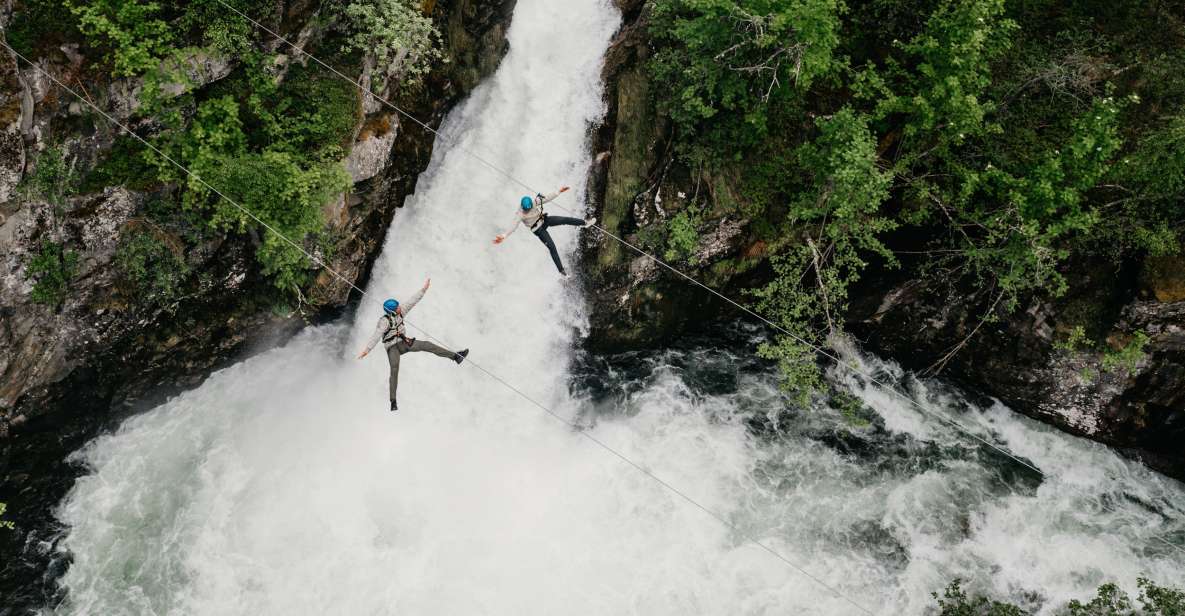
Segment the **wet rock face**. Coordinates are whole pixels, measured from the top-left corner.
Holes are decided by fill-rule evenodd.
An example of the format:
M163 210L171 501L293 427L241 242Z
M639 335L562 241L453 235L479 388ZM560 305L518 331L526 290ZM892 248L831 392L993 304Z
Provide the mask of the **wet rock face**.
M1105 263L1090 263L1079 268L1090 273L1071 280L1071 292L1066 298L1037 300L1011 313L996 313L994 320L981 321L990 303L973 289L949 288L943 281L920 279L901 280L885 285L869 281L856 293L850 327L872 351L895 358L908 367L953 378L969 388L997 398L1015 410L1073 433L1114 447L1171 476L1185 479L1185 360L1185 302L1141 301L1130 284L1134 273ZM1066 347L1068 333L1076 327L1084 327L1106 343ZM1149 336L1146 346L1128 362L1116 362L1117 354L1134 340L1139 331ZM1082 306L1095 308L1085 314Z
M650 225L661 224L687 207L713 207L707 195L696 190L697 182L680 169L673 170L668 150L670 123L655 109L645 65L650 56L645 2L637 0L618 0L625 22L608 49L603 70L607 108L606 121L594 134L595 156L589 179L589 195L600 226L638 247L646 244L638 233ZM720 314L723 307L712 297L675 278L653 260L598 232L582 235L582 268L589 276L590 323L592 331L585 343L589 349L622 351L666 341L687 329L703 323L702 316ZM690 259L705 265L736 251L747 239L744 221L722 220L703 234ZM698 267L680 261L679 268L702 275Z
M10 505L5 517L18 525L14 532L0 531L0 614L21 613L53 603L60 594L55 582L69 562L53 548L57 532L52 512L79 472L65 457L107 428L177 391L199 385L210 372L248 354L282 342L305 325L339 316L351 300L351 285L324 271L303 291L306 304L294 314L278 315L267 298L272 288L254 258L253 237L209 236L180 255L193 274L183 296L163 303L128 286L116 264L120 243L133 232L150 232L168 239L169 230L153 229L144 210L157 195L118 187L70 198L57 206L24 198L14 190L27 171L27 161L52 143L59 145L73 165L83 170L95 164L113 144L114 131L88 128L71 96L31 69L19 71L7 53L0 54L0 501ZM359 287L364 285L392 219L430 159L434 135L418 127L407 128L390 108L370 106L356 128L354 144L343 162L355 183L350 193L325 206L328 236L339 238L329 265ZM445 52L453 61L428 74L423 88L411 94L383 93L384 97L433 127L449 109L495 68L506 50L505 34L515 0L439 0L428 7L445 37ZM65 298L55 306L33 301L28 262L47 240L78 256ZM175 94L218 81L232 72L235 62L197 50L181 61L186 85L164 89ZM119 80L100 85L107 112L124 119L139 105L140 80ZM309 41L324 33L310 26L317 3L288 4L284 31ZM38 60L54 74L73 73L85 59L64 49L62 55Z

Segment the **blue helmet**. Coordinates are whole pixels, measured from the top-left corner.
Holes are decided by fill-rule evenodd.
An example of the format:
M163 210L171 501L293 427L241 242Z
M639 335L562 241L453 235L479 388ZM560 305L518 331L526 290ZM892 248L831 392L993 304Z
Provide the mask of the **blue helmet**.
M520 202L521 208L524 210L530 210L534 205L534 199L529 196L523 196Z
M387 299L383 305L384 311L387 313L394 313L399 306L399 302L394 299Z

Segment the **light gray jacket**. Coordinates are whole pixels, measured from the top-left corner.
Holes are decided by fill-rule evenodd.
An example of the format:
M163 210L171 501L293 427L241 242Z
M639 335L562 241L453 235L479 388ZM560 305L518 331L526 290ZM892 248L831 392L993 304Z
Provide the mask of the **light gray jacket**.
M520 207L513 224L509 230L503 234L505 238L510 236L518 227L520 223L532 231L544 216L543 205L554 200L561 193L557 192L544 196L539 194L534 198L535 206L529 210L522 210Z
M376 329L367 343L366 349L367 353L380 341L384 341L384 347L388 349L402 340L406 334L404 322L404 316L412 310L424 296L426 291L422 289L406 302L401 302L395 313L389 316L385 314L379 318ZM394 336L387 336L394 327Z

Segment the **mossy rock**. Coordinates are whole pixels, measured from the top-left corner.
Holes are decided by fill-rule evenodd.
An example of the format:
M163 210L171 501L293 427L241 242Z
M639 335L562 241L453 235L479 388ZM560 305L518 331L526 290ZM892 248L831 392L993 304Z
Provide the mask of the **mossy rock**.
M1140 281L1141 294L1153 298L1162 303L1185 301L1185 257L1179 256L1169 256L1165 257L1150 257L1145 261Z

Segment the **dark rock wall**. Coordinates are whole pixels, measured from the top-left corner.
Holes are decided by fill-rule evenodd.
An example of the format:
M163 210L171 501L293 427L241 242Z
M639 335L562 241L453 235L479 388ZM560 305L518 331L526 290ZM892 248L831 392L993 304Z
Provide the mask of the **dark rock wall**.
M162 307L121 287L112 262L120 235L141 223L141 208L154 196L118 187L69 198L61 207L25 200L15 191L32 153L59 142L76 165L93 164L115 139L111 128L73 121L84 114L74 98L5 52L0 54L0 251L0 501L9 504L6 518L16 523L15 531L0 531L0 615L54 603L60 592L55 583L69 558L53 550L58 530L51 513L81 470L66 461L67 455L129 414L149 407L173 392L199 385L212 370L280 343L306 325L337 317L356 299L348 285L324 271L303 293L305 300L297 311L277 315L269 284L255 263L253 238L227 236L208 241L184 257L201 282L187 296ZM391 221L430 159L434 136L382 104L362 102L364 113L345 164L356 184L349 194L324 208L331 236L338 239L329 265L361 287L365 283ZM442 0L425 4L442 31L448 63L431 72L423 89L390 100L431 126L496 67L507 49L505 35L515 0ZM31 252L50 236L79 255L79 266L66 300L56 308L32 302L25 268ZM126 120L135 107L137 82L122 80L90 87L109 113ZM315 2L286 4L282 31L303 41L315 40ZM202 86L228 75L232 60L196 58L192 74ZM65 51L36 61L64 81L78 76L78 60Z

